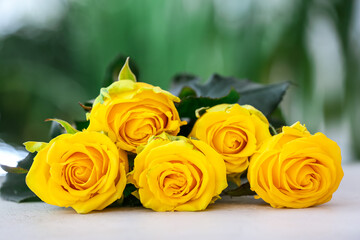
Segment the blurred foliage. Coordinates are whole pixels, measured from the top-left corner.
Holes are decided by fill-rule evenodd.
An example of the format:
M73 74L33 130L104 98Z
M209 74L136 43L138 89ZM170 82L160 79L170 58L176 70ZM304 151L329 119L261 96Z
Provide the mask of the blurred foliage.
M325 125L329 122L341 120L343 115L350 116L353 131L351 131L355 151L360 151L356 146L360 143L360 130L356 127L360 119L360 108L354 103L359 102L360 75L358 66L360 62L359 43L351 38L351 32L354 16L355 0L330 0L326 1L306 0L237 1L233 0L176 0L172 1L158 0L119 1L113 0L104 1L86 0L82 1L56 0L62 3L65 10L61 19L51 27L42 29L32 26L25 26L14 33L0 38L0 137L9 143L19 144L28 140L47 141L50 123L43 123L46 118L56 118L81 121L85 119L84 113L78 104L98 96L99 88L114 74L107 72L107 66L117 58L129 56L136 64L138 79L169 89L171 78L178 73L190 73L206 79L213 73L264 83L282 82L287 80L295 83L283 106L284 114L288 121L301 120L314 132L321 127L321 119L326 118ZM339 43L341 56L344 63L344 85L345 97L326 95L324 103L318 101L317 90L315 86L315 63L308 42L309 28L319 16L327 21L332 27ZM294 115L294 107L299 114Z
M26 174L24 173L20 174L19 172L8 172L2 185L0 189L0 194L3 199L20 203L20 202L24 202L39 201L40 199L29 189L25 183ZM29 170L33 162L33 157L34 159L35 154L29 153L27 157L18 163L18 168Z

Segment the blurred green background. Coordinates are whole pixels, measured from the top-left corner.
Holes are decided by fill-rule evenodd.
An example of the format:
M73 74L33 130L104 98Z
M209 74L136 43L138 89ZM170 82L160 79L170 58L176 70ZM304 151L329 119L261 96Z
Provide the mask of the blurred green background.
M131 57L139 69L139 79L167 89L170 85L171 79L177 73L191 73L206 79L213 73L249 79L260 83L271 83L289 80L294 83L280 106L289 125L299 120L313 132L322 131L340 145L344 161L360 160L360 93L360 14L360 1L350 0L324 0L320 1L294 0L170 0L109 0L105 1L85 0L80 1L64 0L0 0L0 139L13 145L18 145L27 140L47 141L50 124L43 119L55 117L70 121L85 119L84 113L77 103L94 98L99 92L109 63L120 54Z

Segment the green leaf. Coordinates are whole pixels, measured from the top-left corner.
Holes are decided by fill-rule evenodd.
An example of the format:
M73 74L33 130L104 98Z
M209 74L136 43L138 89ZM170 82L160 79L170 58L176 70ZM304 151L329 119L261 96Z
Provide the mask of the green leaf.
M132 184L127 184L124 190L123 195L124 193L124 198L125 198L131 195L131 193L137 190L137 188Z
M276 131L278 130L280 131L282 127L286 125L286 122L284 117L280 108L276 108L272 113L270 117L268 117L268 119L270 123L275 129Z
M181 127L179 135L186 136L190 133L197 118L196 115L198 109L203 109L207 107L211 107L219 104L226 103L232 104L237 102L239 98L239 94L232 88L229 93L223 97L219 98L204 97L188 96L183 98L180 103L176 104L177 109L180 117L187 120L187 124Z
M201 79L194 75L188 74L178 74L174 76L171 82L170 92L174 95L179 96L181 99L180 94L181 96L180 92L182 91L184 87L187 87L192 88L191 86L195 83L197 82L201 82Z
M1 168L8 173L21 174L27 173L28 171L29 170L19 167L12 167L4 165L0 165Z
M248 80L241 80L231 77L225 77L215 74L204 84L201 83L201 79L193 75L184 74L182 75L176 75L173 80L170 92L180 97L181 101L179 104L176 104L180 117L186 120L188 124L181 127L179 134L185 136L189 134L196 120L196 110L202 108L210 107L224 103L239 103L241 106L246 104L251 105L259 110L272 121L269 117L273 111L277 108L290 84L289 82L285 82L276 84L269 84L267 85L255 83Z
M133 170L134 166L134 159L136 158L137 154L130 152L129 151L128 156L129 172L131 172Z
M269 117L274 111L278 106L282 100L290 84L289 82L280 83L265 85L254 86L254 88L246 90L239 91L241 97L238 103L241 105L247 104L251 105L261 111L265 116Z
M122 203L121 204L122 207L135 207L142 206L142 205L139 199L134 196L131 194L129 195L123 199Z
M75 125L77 130L82 131L83 129L87 129L89 125L90 121L75 121Z
M181 91L178 96L181 100L182 99L186 97L196 97L197 94L196 94L195 90L190 87L185 86Z
M25 182L26 174L7 173L4 181L0 189L0 193L2 198L9 201L19 202L36 201L41 201L27 186ZM37 155L33 153L29 153L27 157L18 163L17 167L22 169L29 170L33 162L33 158Z
M224 193L225 195L236 196L243 196L256 195L256 193L254 191L250 190L250 186L249 182L246 182L239 187L232 190L226 191Z
M290 84L289 82L285 82L274 84L267 84L269 85L255 83L248 80L241 80L231 77L224 77L214 73L207 82L206 84L201 84L201 79L191 75L178 75L174 78L172 87L170 91L175 95L181 95L181 90L185 87L193 89L198 97L221 98L227 95L233 88L240 96L237 102L242 105L247 104L251 105L261 111L265 116L269 116L276 108L281 101Z
M133 207L142 206L140 200L133 195L132 193L138 189L132 184L127 184L124 190L122 198L116 201L109 206L107 206L111 208L114 207Z
M118 79L121 80L131 80L135 82L136 82L136 77L132 71L131 70L129 64L129 56L126 60L126 61L119 74L119 75Z
M226 103L235 103L237 102L239 98L239 94L233 89L231 89L227 94L222 97L218 98L214 97L207 97L209 96L204 97L188 96L182 99L180 103L177 106L177 107L180 117L196 118L196 110L205 107L211 107L219 104Z
M77 130L71 126L72 125L67 122L63 120L57 119L47 119L44 121L54 121L58 123L65 129L67 133L72 134L74 134L78 132L78 130Z
M126 62L127 57L123 55L119 54L109 65L106 71L102 87L107 87L113 83L113 82L118 81L119 72L120 72L123 66L124 62ZM138 68L133 59L129 64L135 75L139 80L139 73Z
M58 123L54 121L50 123L52 124L51 125L49 135L50 139L52 139L64 133L65 133L64 128Z

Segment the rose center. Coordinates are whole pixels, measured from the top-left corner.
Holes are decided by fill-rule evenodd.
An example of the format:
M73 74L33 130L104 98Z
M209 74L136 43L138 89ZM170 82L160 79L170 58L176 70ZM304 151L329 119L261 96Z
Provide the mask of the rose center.
M69 157L66 165L64 170L65 180L70 187L74 189L81 190L86 189L87 187L87 183L95 176L92 176L93 164L92 160L85 154L81 153L76 153Z
M247 139L246 134L241 131L236 132L232 131L227 131L224 138L224 147L223 152L226 153L233 153L242 151L245 147L247 142Z
M311 164L312 164L317 161L313 159L306 159L298 158L300 159L295 159L289 160L294 162L291 167L287 170L287 174L289 181L289 185L292 189L303 190L309 190L318 188L321 180L321 176L314 170Z
M91 170L88 168L84 166L79 166L74 169L74 176L76 181L80 183L85 183L89 178L91 174Z
M136 140L140 140L149 137L147 136L155 135L157 130L156 127L155 121L152 119L135 119L133 120L132 120L127 123L125 128L126 134L130 139Z
M179 173L173 173L166 176L163 183L163 189L164 193L168 196L172 196L178 194L183 191L183 190L186 186L187 182L186 178L183 174Z

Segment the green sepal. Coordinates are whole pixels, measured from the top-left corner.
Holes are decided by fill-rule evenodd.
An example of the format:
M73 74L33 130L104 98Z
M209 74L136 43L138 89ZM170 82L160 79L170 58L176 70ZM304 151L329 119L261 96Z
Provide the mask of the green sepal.
M121 80L132 80L134 82L138 81L136 80L136 76L134 74L131 70L129 64L129 56L126 60L126 61L119 74L118 78L119 82Z
M77 130L73 127L67 122L63 120L57 119L47 119L44 121L54 121L58 123L64 128L66 132L70 134L74 134L80 131Z
M35 153L33 152L38 152L42 149L46 147L48 143L42 142L29 141L24 143L23 144L28 152Z
M269 124L269 129L272 136L276 135L279 133L277 131L272 124Z
M112 61L108 66L105 74L103 82L102 87L107 87L113 83L114 82L118 81L119 74L123 66L126 61L127 57L121 54L118 54ZM129 66L131 67L132 71L137 78L138 81L139 77L139 71L137 66L134 61L133 58L131 62L129 62Z
M103 104L106 98L110 98L110 95L107 88L101 88L100 91L100 95L95 99L94 104L94 105L99 102L102 104Z
M4 165L0 165L1 168L8 173L20 174L24 174L28 172L28 170L20 167L12 167Z
M195 111L195 114L198 119L199 118L204 114L207 112L205 111L211 107L202 107L198 109Z
M237 187L240 187L241 185L241 178L244 173L244 172L240 173L235 173L227 174L227 180L232 182L236 184Z

